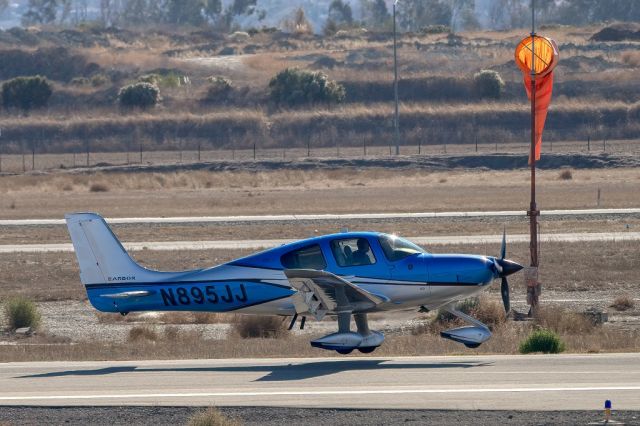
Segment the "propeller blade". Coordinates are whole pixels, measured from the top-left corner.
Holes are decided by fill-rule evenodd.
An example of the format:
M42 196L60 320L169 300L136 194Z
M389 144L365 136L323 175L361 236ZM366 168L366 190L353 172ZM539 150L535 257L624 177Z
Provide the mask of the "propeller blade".
M503 235L501 248L500 255L500 259L505 259L506 255L506 226L503 230Z
M510 310L510 304L509 285L506 277L503 277L501 283L501 292L503 303L505 310L506 313L508 314Z

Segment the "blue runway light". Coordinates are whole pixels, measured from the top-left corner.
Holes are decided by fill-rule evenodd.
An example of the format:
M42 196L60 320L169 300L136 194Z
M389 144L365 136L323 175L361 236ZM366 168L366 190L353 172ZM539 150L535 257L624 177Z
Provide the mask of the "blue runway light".
M605 407L603 408L607 409L611 409L612 408L612 404L610 400L606 400L605 403Z

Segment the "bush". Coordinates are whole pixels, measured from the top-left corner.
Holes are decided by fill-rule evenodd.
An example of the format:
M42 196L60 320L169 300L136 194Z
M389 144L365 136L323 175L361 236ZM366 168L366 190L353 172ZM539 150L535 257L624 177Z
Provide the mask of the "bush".
M40 76L32 76L30 77L18 77L5 82L2 86L2 100L5 108L17 107L25 111L35 108L46 106L52 94L52 88L50 83L44 78Z
M571 180L573 176L572 175L572 171L569 169L565 169L560 172L559 177L562 180Z
M90 192L107 192L109 191L109 187L106 184L102 183L94 183L89 187Z
M505 84L498 72L491 70L482 70L475 74L473 79L474 83L474 91L477 97L483 99L487 98L494 99L500 99L505 88Z
M243 423L235 419L225 416L221 411L214 407L210 407L203 411L197 412L190 418L187 424L189 426L239 426Z
M159 88L153 84L145 82L139 82L124 87L120 89L118 96L119 101L122 106L127 107L149 108L154 106L161 100Z
M536 324L541 328L551 330L558 333L578 334L591 332L594 328L594 323L587 317L580 313L572 312L553 306L544 306L538 308L535 317Z
M539 329L532 332L519 346L520 353L525 354L538 352L555 354L563 352L565 349L565 345L557 334L551 330L543 329Z
M222 100L226 99L229 95L232 89L232 83L229 79L219 76L213 76L206 79L209 83L205 97L204 101L211 101Z
M6 317L9 323L10 330L15 330L19 328L28 327L33 329L37 328L41 320L41 316L37 309L35 303L23 297L16 297L7 301L4 307Z
M631 296L627 295L622 295L617 297L616 298L613 303L613 304L609 306L611 307L618 311L625 311L633 308L635 304L633 299Z
M276 75L269 83L270 93L271 99L278 104L286 104L291 106L306 103L337 103L342 102L345 98L345 90L342 85L329 79L324 73L307 71L296 68L287 68Z
M98 74L91 77L91 84L93 87L97 87L105 85L108 81L108 78L104 75L102 74Z
M281 318L276 316L265 316L239 315L233 325L234 330L241 338L279 338L285 336L288 331Z
M138 78L138 82L144 83L148 83L157 86L160 84L162 77L158 74L153 73L149 74L146 74Z

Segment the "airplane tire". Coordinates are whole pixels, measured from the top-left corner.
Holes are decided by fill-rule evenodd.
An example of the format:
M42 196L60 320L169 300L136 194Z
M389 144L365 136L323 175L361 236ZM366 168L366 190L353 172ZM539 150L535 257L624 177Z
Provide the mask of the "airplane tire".
M368 347L358 348L358 350L362 353L369 354L367 353L371 353L378 348L374 346L372 347Z
M340 354L345 355L349 354L354 350L352 349L336 349L336 351Z

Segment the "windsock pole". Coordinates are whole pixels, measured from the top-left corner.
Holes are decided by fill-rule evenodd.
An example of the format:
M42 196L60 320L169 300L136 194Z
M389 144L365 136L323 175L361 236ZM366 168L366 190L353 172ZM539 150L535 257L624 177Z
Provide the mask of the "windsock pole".
M538 304L538 298L540 290L540 285L537 280L539 263L538 252L538 217L540 213L537 207L536 198L536 157L535 153L536 137L536 96L535 39L536 34L535 29L535 0L531 0L532 19L531 42L531 137L530 157L531 177L531 198L529 211L527 213L530 219L530 243L531 267L528 274L527 285L527 301L530 306L529 317L534 314Z

